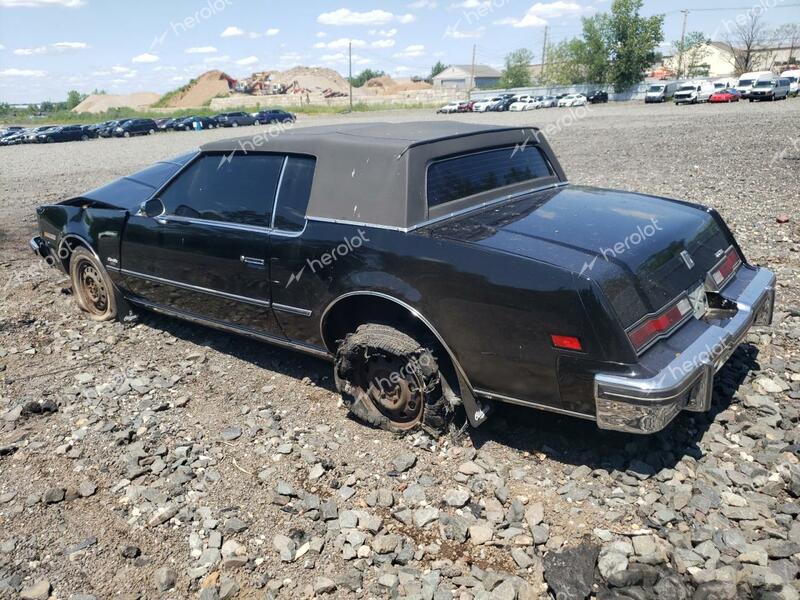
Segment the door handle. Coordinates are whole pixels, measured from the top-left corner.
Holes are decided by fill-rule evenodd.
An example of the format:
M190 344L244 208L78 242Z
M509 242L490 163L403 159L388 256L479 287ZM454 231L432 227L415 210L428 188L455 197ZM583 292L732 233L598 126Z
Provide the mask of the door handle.
M240 256L240 261L245 264L259 266L264 266L265 264L264 259L260 259L246 256Z

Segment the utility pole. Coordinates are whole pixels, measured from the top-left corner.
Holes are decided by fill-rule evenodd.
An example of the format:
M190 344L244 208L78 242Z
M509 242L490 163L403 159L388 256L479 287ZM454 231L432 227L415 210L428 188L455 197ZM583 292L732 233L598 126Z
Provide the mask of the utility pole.
M476 66L476 44L473 44L472 56L471 79L471 84L469 90L470 91L477 86L475 84ZM468 98L469 101L469 95Z
M689 10L685 9L681 10L681 12L683 15L683 22L682 29L680 50L678 62L678 72L677 74L679 79L682 78L682 73L684 69L683 61L685 49L685 40Z
M352 41L349 41L349 78L348 76L349 84L349 98L350 112L354 111L353 110L353 96L352 73Z
M548 30L549 26L545 25L544 33L544 37L541 64L540 79L544 80L546 62L547 44Z

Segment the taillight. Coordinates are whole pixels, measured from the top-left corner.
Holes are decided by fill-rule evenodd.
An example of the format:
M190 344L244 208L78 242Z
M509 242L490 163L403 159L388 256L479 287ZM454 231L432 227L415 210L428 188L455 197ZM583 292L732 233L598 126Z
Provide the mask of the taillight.
M655 340L669 333L686 320L692 313L692 307L688 298L684 296L658 314L648 318L630 330L627 335L637 352L642 350Z
M720 263L712 269L709 274L716 288L720 289L741 264L741 260L733 247L729 247Z

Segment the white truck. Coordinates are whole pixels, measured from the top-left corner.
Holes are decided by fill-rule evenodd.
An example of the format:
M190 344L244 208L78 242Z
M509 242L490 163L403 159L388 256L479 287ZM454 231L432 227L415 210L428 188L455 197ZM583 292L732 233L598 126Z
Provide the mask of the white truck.
M736 88L741 94L743 99L748 99L754 85L760 80L769 79L773 77L772 71L760 71L758 72L751 72L743 73L739 78Z
M715 90L713 83L709 81L689 81L680 85L674 96L674 100L675 104L695 104L701 102L707 102Z

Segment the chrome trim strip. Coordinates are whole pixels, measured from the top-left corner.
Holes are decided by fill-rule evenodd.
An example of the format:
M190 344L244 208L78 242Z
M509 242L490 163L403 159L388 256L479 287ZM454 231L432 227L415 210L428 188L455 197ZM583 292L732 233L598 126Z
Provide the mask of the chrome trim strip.
M591 421L597 421L594 415L572 411L565 409L519 399L483 390L475 389L474 393L487 399L518 405L578 418Z
M229 293L175 281L151 275L144 274L122 268L118 270L121 274L150 281L169 285L180 288L238 301L268 308L270 307L270 301L252 298Z
M264 342L309 354L321 358L332 360L332 355L323 349L313 346L290 341L236 326L205 318L144 300L135 298L127 298L130 302L159 313L229 332L253 338Z
M273 309L280 311L303 316L307 317L311 316L312 312L311 310L286 305L273 302L272 305Z
M165 214L158 217L166 222L184 223L191 224L206 225L219 228L269 234L271 230L267 227L261 226L213 220L209 220L191 217L187 217L178 215Z
M320 318L320 338L327 347L323 330L326 317L332 308L340 301L346 298L354 296L376 296L393 302L401 306L410 312L415 318L419 320L431 331L448 354L453 364L458 371L464 382L469 386L470 390L475 390L452 350L429 320L424 317L417 309L405 302L383 292L371 291L367 290L365 291L354 291L343 294L331 301L324 310Z

